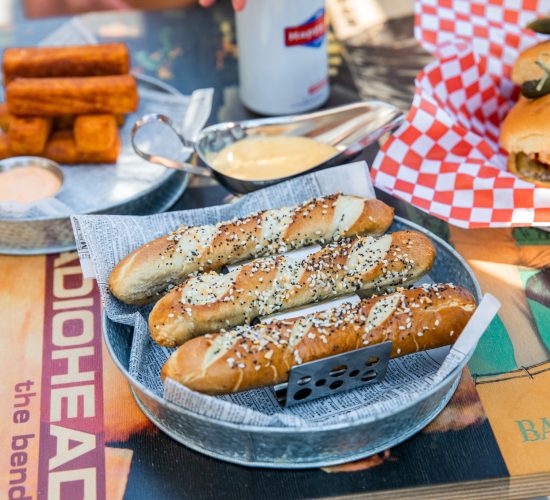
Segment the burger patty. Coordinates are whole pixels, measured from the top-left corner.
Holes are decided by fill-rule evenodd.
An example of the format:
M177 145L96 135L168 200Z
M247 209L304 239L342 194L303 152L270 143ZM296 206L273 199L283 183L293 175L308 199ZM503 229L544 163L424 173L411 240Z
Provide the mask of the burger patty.
M537 159L531 158L526 153L518 153L515 155L517 172L523 176L528 177L541 182L550 182L550 165L540 162L537 154ZM549 156L545 155L545 159Z

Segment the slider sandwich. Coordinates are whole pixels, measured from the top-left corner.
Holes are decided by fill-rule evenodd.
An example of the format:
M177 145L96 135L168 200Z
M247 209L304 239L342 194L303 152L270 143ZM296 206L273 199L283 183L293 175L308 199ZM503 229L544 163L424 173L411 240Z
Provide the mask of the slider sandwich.
M518 57L512 68L511 74L511 78L514 83L518 85L524 84L525 82L539 80L545 76L544 66L550 66L550 40L537 44L524 50Z
M509 171L527 181L543 187L550 187L550 41L546 41L529 48L522 52L513 66L511 76L512 81L520 86L521 92L519 100L510 111L501 126L501 145L509 154L507 165Z
M550 93L542 97L532 100L522 97L505 118L501 128L501 143L503 147L509 154L507 165L509 171L528 181L544 187L550 187Z

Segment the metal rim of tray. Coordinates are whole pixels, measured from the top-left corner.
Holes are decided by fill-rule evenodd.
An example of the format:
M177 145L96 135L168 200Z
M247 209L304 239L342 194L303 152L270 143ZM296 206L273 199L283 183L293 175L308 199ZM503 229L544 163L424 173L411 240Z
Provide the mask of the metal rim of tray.
M276 427L234 423L206 416L170 402L159 396L131 376L116 354L107 335L107 317L104 311L102 317L103 335L110 355L116 365L129 382L131 391L139 407L150 420L162 430L177 441L194 450L209 456L240 465L275 468L302 469L339 464L365 457L386 449L389 444L381 445L371 449L355 452L346 456L314 462L301 463L251 462L221 454L189 442L182 437L169 430L155 418L142 402L136 391L141 392L156 403L174 412L186 415L200 422L213 422L229 431L249 432L253 433L266 432L273 434L287 434L294 431L306 431L311 433L332 431L351 427L355 428L376 420L381 420L396 413L388 412L376 417L368 417L358 420L352 424L346 423L340 423L323 426L293 427ZM419 399L407 403L399 408L399 412L404 411L425 400L435 393L453 377L457 378L452 383L451 387L433 410L415 426L400 435L398 440L392 440L392 443L403 442L424 427L440 413L452 396L459 382L461 372L473 353L473 349L442 381L426 390ZM478 303L481 297L481 290L473 272L466 262L454 249L451 245L438 236L426 229L397 215L394 220L425 234L447 250L462 266L474 285L473 293Z
M0 246L0 254L5 255L16 255L23 256L42 255L72 251L76 249L76 243L66 245L36 248L4 248ZM157 206L159 212L164 212L174 205L184 193L188 186L190 179L189 175L185 174L180 186L170 197L166 198L166 202L158 207ZM53 219L54 222L59 222L61 223L70 220L70 217L62 217L60 218ZM83 213L92 214L95 212L84 212ZM135 201L140 198L132 200Z
M104 338L110 355L116 365L131 384L136 386L145 394L156 402L173 410L181 413L185 413L199 420L210 421L214 420L221 425L231 429L247 432L263 432L268 431L271 433L286 433L295 429L303 430L305 427L293 427L289 426L283 427L263 426L259 426L247 424L239 424L223 420L205 416L199 413L194 412L182 406L177 405L157 395L131 376L123 365L119 362L118 358L114 352L108 339L105 335L106 327L106 315L102 312L102 326ZM307 432L323 432L351 427L349 423L339 423L323 426L315 426L307 427ZM468 354L460 364L447 375L447 379L463 369L473 352ZM439 384L442 384L446 379L423 393L422 400L428 397L439 389ZM375 420L373 417L357 420L352 426L357 426ZM403 405L399 410L404 410L418 403L421 400L416 400ZM141 408L140 398L136 398L140 407ZM131 388L133 393L135 398L134 388ZM385 414L381 416L378 419L384 418Z
M168 172L168 174L161 184L153 185L142 191L120 202L105 206L79 212L79 215L108 213L118 208L131 203L136 202L155 191L163 184L170 181L174 176L182 175L182 172L174 171ZM39 255L71 251L76 248L76 243L71 244L45 247L27 248L21 247L17 248L9 247L3 248L0 244L0 254L9 255L20 255L24 256L35 255ZM149 86L154 87L172 95L184 97L184 95L173 86L156 78L133 72L131 73L134 77ZM33 217L32 219L0 219L0 223L18 223L22 224L26 223L47 222L62 224L70 220L71 215L64 216L52 215ZM166 202L157 207L158 212L162 212L174 205L186 190L190 181L190 174L183 173L183 178L178 189L170 196L166 200Z
M392 439L376 447L354 453L329 460L323 460L316 462L285 464L279 464L275 462L266 462L256 461L252 463L232 457L198 446L194 442L185 440L182 436L177 435L162 424L147 408L140 400L132 386L130 388L133 397L141 411L160 429L170 437L176 441L194 451L216 459L242 466L278 469L307 469L332 466L348 463L379 453L389 448L402 443L416 434L434 420L446 406L458 387L460 380L459 376L446 394L428 416L423 419L416 425L400 435L399 439ZM251 429L259 429L273 431L290 431L292 427L279 428L273 427L257 427L247 426ZM331 426L319 428L308 428L308 433L314 430L323 431L331 431ZM399 410L403 410L419 401L415 401L409 405L404 406ZM234 424L241 432L245 426ZM431 392L424 395L425 399L430 396ZM361 425L365 421L358 421L357 426ZM183 408L175 405L179 409Z

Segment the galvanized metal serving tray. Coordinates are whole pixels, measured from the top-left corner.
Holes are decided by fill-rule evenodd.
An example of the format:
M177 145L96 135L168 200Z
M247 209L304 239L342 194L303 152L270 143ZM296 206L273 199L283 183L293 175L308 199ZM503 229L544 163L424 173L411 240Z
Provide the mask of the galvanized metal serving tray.
M132 341L132 327L112 322L103 314L103 332L106 344L113 360L128 380L137 403L148 418L163 431L187 447L210 456L241 465L276 468L307 468L325 466L348 462L373 454L400 443L419 431L438 415L451 397L459 382L462 370L473 351L445 378L412 403L395 410L388 411L376 419L359 419L352 424L346 423L312 427L282 427L242 425L207 417L167 401L155 394L129 374L130 353ZM432 233L397 216L390 230L416 230L427 234L436 245L437 257L430 276L435 282L451 282L469 289L479 303L481 296L479 285L471 270L459 254L448 244Z
M124 126L121 130L122 148L118 163L114 165L75 165L61 166L65 180L62 190L56 198L61 204L56 204L56 213L52 214L38 213L31 209L28 214L18 218L0 214L0 253L20 255L41 254L73 250L76 246L69 216L78 213L147 215L164 211L174 204L185 190L188 182L188 174L153 165L141 159L133 152L130 141L130 130L138 117L145 113L164 107L169 109L174 106L173 97L183 98L182 94L172 87L153 78L138 76L138 89L140 96L140 107L136 113L128 115ZM181 121L184 116L176 116L173 118ZM163 93L167 102L163 102Z

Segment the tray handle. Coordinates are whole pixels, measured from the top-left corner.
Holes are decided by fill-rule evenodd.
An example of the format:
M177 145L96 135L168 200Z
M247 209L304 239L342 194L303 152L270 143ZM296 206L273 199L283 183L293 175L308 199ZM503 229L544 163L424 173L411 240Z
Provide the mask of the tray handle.
M195 146L193 142L186 140L177 130L171 119L165 115L161 114L149 114L141 117L134 125L131 132L131 140L133 148L137 155L149 162L161 165L165 167L182 171L191 174L207 177L212 177L212 173L208 168L196 166L186 162L182 162L163 156L149 153L141 149L136 142L136 135L139 130L145 126L155 123L159 123L170 128L172 132L176 135L183 146L194 150Z

